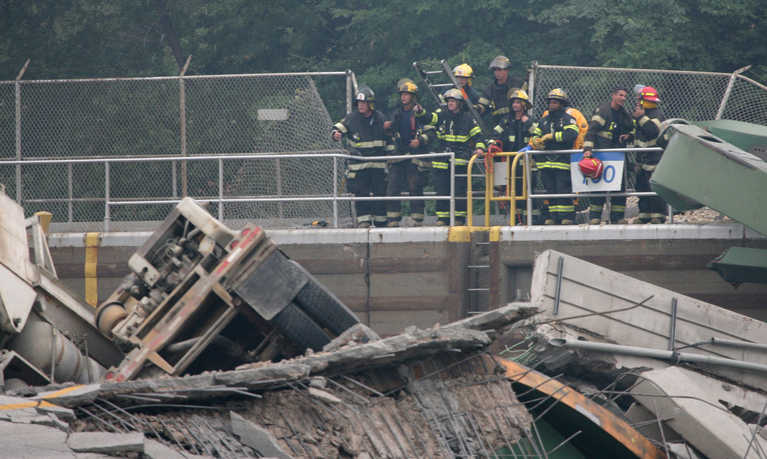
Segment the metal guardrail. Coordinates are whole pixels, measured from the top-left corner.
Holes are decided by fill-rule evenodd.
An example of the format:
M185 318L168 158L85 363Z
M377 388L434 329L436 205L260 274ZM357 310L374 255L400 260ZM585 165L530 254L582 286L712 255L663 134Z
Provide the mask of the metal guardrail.
M327 133L333 122L321 94L333 94L335 113L351 111L356 84L354 72L349 71L277 73L227 75L185 75L127 78L88 78L65 80L23 80L23 69L15 81L0 81L0 159L21 161L45 159L170 156L189 157L217 154L236 155L240 154L303 153L337 150L337 145ZM100 230L92 222L102 222L104 209L88 198L102 195L104 174L101 166L81 164L75 166L42 164L21 173L22 164L0 168L0 180L9 195L31 212L53 203L51 210L57 215L56 226L64 218L74 231ZM161 164L113 166L111 196L127 198L213 194L217 165L215 161L200 162L178 161ZM229 182L229 188L237 195L271 194L278 190L287 194L331 194L328 168L310 158L290 161L278 159L249 164L248 168L238 170L239 176ZM330 202L311 205L301 203L259 206L258 218L285 222L312 219L311 212L329 221L331 213ZM252 206L244 204L229 207L230 218L245 219L252 215ZM71 192L77 200L73 206L45 198L64 197ZM123 168L136 170L138 186L118 171ZM73 175L73 187L67 189L65 176ZM342 210L349 211L350 204L343 201ZM51 184L50 178L58 176L63 179ZM153 188L141 186L142 182L157 185ZM280 168L284 171L281 177L274 172Z
M204 197L198 199L204 202L213 202L218 204L217 215L218 220L225 220L225 203L288 202L305 202L332 201L334 227L339 227L339 202L406 200L450 200L450 225L454 224L455 202L454 177L455 179L454 152L443 152L414 155L383 156L367 157L337 153L269 154L199 155L189 157L167 156L135 157L117 157L50 159L0 160L0 166L15 166L21 175L24 166L43 165L66 165L70 167L76 164L104 164L104 197L74 197L72 191L74 187L72 173L67 175L68 196L63 198L25 199L26 203L44 203L63 202L67 203L71 213L72 204L76 202L103 202L104 210L103 231L109 231L113 207L122 206L164 205L179 203L182 198L173 196L154 199L112 199L110 165L118 163L146 163L210 161L218 161L217 189L219 194L214 198ZM450 171L451 179L450 195L444 196L435 195L411 196L381 196L357 197L342 193L339 189L339 161L358 161L430 158L449 157L451 165ZM242 160L251 161L300 159L301 158L331 158L333 163L332 186L332 195L287 195L279 194L268 196L229 196L225 195L224 170L224 160Z
M506 196L495 196L494 189L494 176L492 167L485 167L484 177L485 181L484 204L485 213L484 218L484 226L490 226L490 202L509 202L509 225L514 227L517 201L525 201L528 216L532 215L532 199L593 197L605 197L608 204L609 213L610 197L638 196L636 197L658 196L655 192L605 192L583 193L549 194L532 194L532 170L526 165L530 164L530 156L544 154L581 154L583 149L570 149L566 150L529 150L517 152L499 152L490 156L513 158L504 164L507 168ZM469 226L473 226L473 208L472 169L474 164L479 157L487 157L487 154L477 154L473 155L468 164L467 171L467 220ZM594 149L593 152L663 152L661 147L649 147L647 148L630 148ZM517 196L515 184L517 179L517 169L520 159L523 159L523 166L524 174L522 178L523 192L522 196ZM673 223L672 207L668 206L668 223ZM532 226L532 218L528 218L525 226Z

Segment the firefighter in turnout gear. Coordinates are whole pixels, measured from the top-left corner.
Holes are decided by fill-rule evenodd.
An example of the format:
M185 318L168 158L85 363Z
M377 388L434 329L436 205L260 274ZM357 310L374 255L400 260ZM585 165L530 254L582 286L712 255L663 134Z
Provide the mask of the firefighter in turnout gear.
M528 94L523 89L511 89L508 93L508 105L511 110L493 129L494 138L488 144L500 144L503 151L516 152L526 147L529 143L534 134L535 126L532 119L527 114L532 107ZM524 170L524 160L520 159L517 164L515 191L515 196L520 196L524 194L522 187ZM516 221L524 225L526 218L526 210L518 201ZM540 205L533 210L533 224L540 224ZM531 174L532 186L533 190L537 175L537 169L534 168ZM495 163L494 167L506 167L507 158L504 162L499 161ZM500 187L505 190L505 185Z
M384 130L385 115L375 109L375 94L368 86L361 86L355 95L357 110L350 113L332 127L332 139L340 141L344 138L354 154L364 157L383 156L391 153L395 149ZM350 160L346 170L347 187L356 197L386 196L385 174L386 170L386 160ZM382 226L386 223L386 209L384 201L366 200L356 202L357 226L367 228L374 224Z
M490 101L484 94L472 87L473 69L469 65L464 63L455 67L453 70L453 75L459 83L459 87L458 88L466 98L466 99L470 101L479 114L482 115L488 111L490 106ZM443 98L447 100L447 92L443 93Z
M589 123L589 127L583 147L584 157L591 157L593 149L621 148L626 146L627 142L633 140L634 130L633 119L624 106L627 95L627 91L623 88L615 88L611 93L611 100L596 108ZM616 197L611 200L610 220L615 223L622 224L627 223L625 216L626 197ZM590 208L590 224L599 224L601 220L602 208L605 201L604 197L591 198ZM621 191L625 190L625 183L622 183Z
M508 95L516 89L526 89L526 82L520 78L510 76L511 61L507 56L499 55L494 58L489 64L489 68L493 73L494 78L486 90L486 94L490 102L490 121L492 126L500 124L509 112L510 108L508 101Z
M548 114L542 118L534 129L530 145L537 150L563 150L572 149L579 133L576 119L565 111L569 103L569 99L563 89L555 88L547 94ZM547 194L563 194L572 192L570 172L570 159L569 154L548 154L535 156L536 162L543 185ZM544 199L542 211L545 225L562 224L575 224L575 205L573 200L568 198Z
M660 101L657 89L650 86L645 86L640 90L638 103L632 114L636 131L635 138L635 146L644 148L657 146L657 141L660 131L661 124L666 118L659 107ZM637 162L636 191L647 192L651 190L649 181L661 157L662 152L637 152ZM667 205L659 196L639 197L639 208L638 223L664 223Z
M433 126L428 125L424 116L416 117L414 112L422 112L421 108L417 102L417 86L411 79L402 79L398 84L398 90L400 97L400 106L394 110L386 124L387 130L392 133L397 155L427 153L426 146L429 138L426 134ZM410 196L422 196L425 179L425 171L431 167L431 160L414 159L410 160L403 159L389 162L389 171L387 192L388 196L398 196L404 192L408 192ZM401 201L392 200L387 203L387 226L396 227L400 225L401 213ZM410 215L417 227L423 223L424 215L424 200L410 200Z
M475 149L485 150L485 146L481 139L481 130L469 112L463 109L464 98L460 90L454 88L443 93L447 104L446 109L440 109L435 112L422 112L415 116L424 116L430 125L436 128L429 133L430 140L434 137L439 140L444 151L451 151L455 153L455 176L454 188L456 225L464 225L467 217L466 202L467 180L466 175L468 161ZM438 195L450 195L450 167L447 159L438 158L432 161L432 179ZM450 205L448 200L438 200L436 203L437 225L448 225L450 217Z

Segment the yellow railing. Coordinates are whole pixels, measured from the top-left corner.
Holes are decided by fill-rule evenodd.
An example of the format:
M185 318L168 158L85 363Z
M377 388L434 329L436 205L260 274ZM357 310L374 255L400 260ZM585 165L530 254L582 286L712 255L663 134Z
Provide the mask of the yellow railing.
M522 194L517 197L515 187L517 167L520 158L524 158L524 152L498 152L489 156L485 154L474 154L468 162L467 173L467 226L473 226L473 214L472 167L478 157L488 158L488 165L485 169L485 192L484 196L485 206L485 213L484 226L490 226L490 204L494 201L509 201L509 225L514 227L515 223L517 201L527 201L527 180L528 174L526 169L522 175ZM495 166L507 167L505 195L495 196L494 171ZM498 163L493 162L495 157L505 157L514 159Z

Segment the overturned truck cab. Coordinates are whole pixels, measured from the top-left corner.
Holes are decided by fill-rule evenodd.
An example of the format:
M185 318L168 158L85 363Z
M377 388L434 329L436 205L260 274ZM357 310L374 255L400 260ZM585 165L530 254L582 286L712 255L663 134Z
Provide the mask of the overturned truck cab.
M97 327L127 353L119 365L106 372L105 380L122 381L165 374L175 375L220 369L230 369L242 363L275 360L302 354L308 349L319 351L334 337L358 323L356 315L301 266L283 254L258 226L247 225L239 232L233 231L214 218L191 198L185 198L129 261L131 272L99 307L96 316Z

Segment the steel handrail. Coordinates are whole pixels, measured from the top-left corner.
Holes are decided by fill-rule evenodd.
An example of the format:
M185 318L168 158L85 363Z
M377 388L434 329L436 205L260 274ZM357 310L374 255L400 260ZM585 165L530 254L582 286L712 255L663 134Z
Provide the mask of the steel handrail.
M508 200L510 203L510 215L509 222L510 226L514 226L514 220L516 213L516 200L527 200L527 174L523 174L523 192L522 196L516 196L515 189L511 191L511 185L515 183L516 179L516 169L519 159L524 156L524 152L497 152L489 155L486 153L477 153L473 155L468 164L467 171L467 200L469 200L469 204L473 203L473 197L471 181L471 170L476 159L481 156L491 158L491 162L496 157L513 157L512 161L503 161L507 168L506 181L506 196L494 196L494 164L485 168L485 204L484 227L490 226L490 203L493 201L504 201ZM473 211L472 206L467 204L467 218L468 226L473 226Z
M528 166L528 155L532 156L543 154L581 154L583 149L568 149L564 150L528 150L516 152L497 152L489 156L514 157L513 161L506 161L507 171L506 196L494 197L494 178L492 168L485 168L485 212L484 227L490 226L490 202L495 201L509 201L509 218L510 226L514 226L514 220L516 213L516 200L525 200L527 204L527 226L532 226L532 199L583 197L612 197L635 196L642 197L657 196L656 192L608 192L552 194L533 194L531 187L531 170ZM469 161L467 169L467 226L473 226L473 210L471 205L473 201L472 176L472 167L478 156L486 157L488 153L475 153ZM624 148L594 149L593 152L637 152L641 151L654 152L663 152L661 147L639 147L637 148ZM521 196L516 196L516 187L511 186L516 180L516 171L519 159L524 156L525 160L523 168L523 192Z
M333 225L338 228L338 201L364 201L379 200L384 201L401 200L450 200L450 224L454 225L455 201L453 180L454 174L455 152L440 152L404 155L364 156L341 153L329 153L325 150L318 153L252 154L228 154L181 156L176 155L160 156L79 158L54 159L0 160L0 165L14 165L18 167L30 165L51 164L69 165L86 163L95 164L104 164L104 197L74 197L46 199L24 199L28 202L67 202L71 208L71 203L89 201L104 201L104 231L109 231L111 208L117 206L174 204L181 200L175 196L158 199L115 199L111 198L110 173L110 163L208 161L215 160L219 162L218 175L218 196L211 199L206 197L200 200L218 203L218 218L223 221L223 203L259 202L328 201L333 201ZM448 157L450 162L451 185L449 195L398 196L382 196L364 197L346 196L339 194L337 184L338 160L365 161L391 161L404 159L433 158ZM276 196L224 197L223 168L223 160L271 160L292 158L329 158L333 160L333 191L331 195ZM66 180L72 182L71 173ZM73 189L70 182L68 189Z

